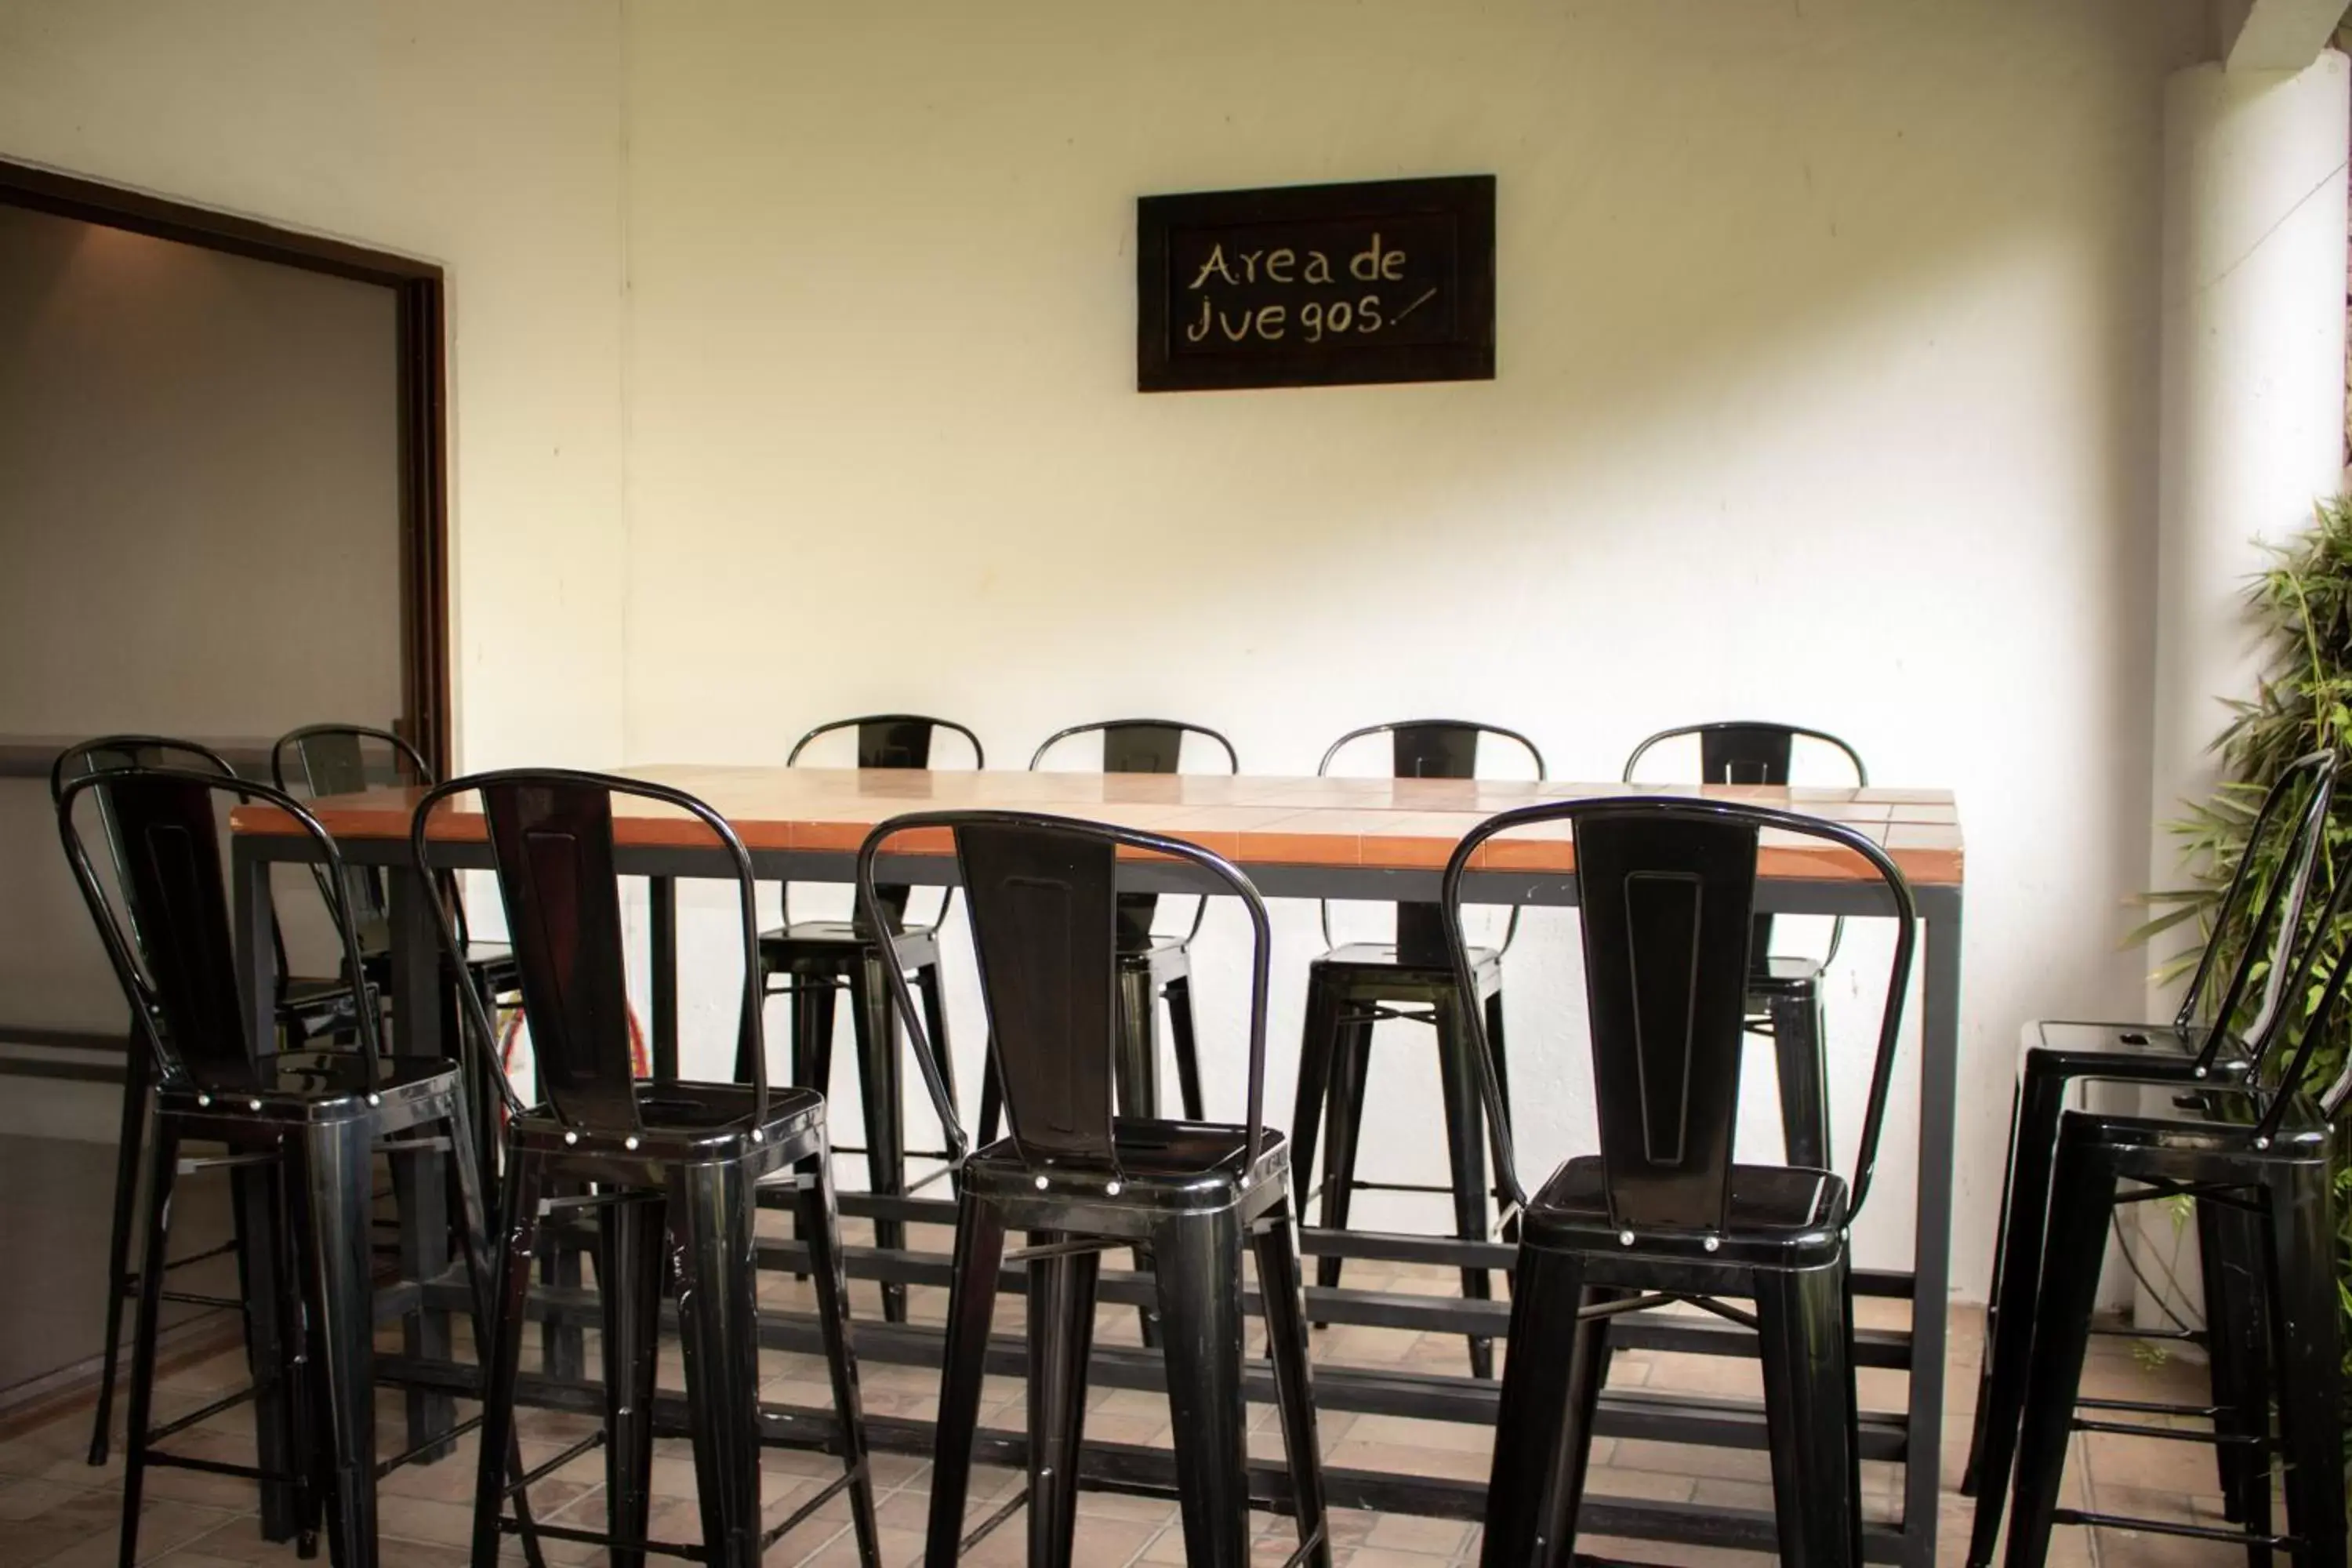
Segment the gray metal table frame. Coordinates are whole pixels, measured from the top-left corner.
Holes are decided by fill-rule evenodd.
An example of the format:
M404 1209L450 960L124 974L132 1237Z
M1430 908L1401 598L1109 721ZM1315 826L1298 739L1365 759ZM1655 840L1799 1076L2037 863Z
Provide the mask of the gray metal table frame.
M1914 889L1924 930L1914 1265L1909 1274L1857 1274L1858 1293L1906 1296L1914 1304L1906 1348L1908 1401L1898 1445L1905 1467L1903 1525L1867 1532L1866 1556L1923 1568L1935 1564L1945 1384L1964 889L1938 883ZM453 1281L438 1165L400 1161L400 1271L408 1293L383 1308L402 1313L404 1346L382 1374L405 1386L410 1445L428 1448L454 1425L453 1394L469 1388L471 1369L452 1363L449 1321L465 1298ZM352 837L339 841L348 862L389 869L395 1049L436 1058L449 1054L432 909L401 840ZM713 848L622 847L621 872L649 879L653 972L651 1040L656 1077L675 1076L677 1058L675 879L732 876ZM235 917L247 1010L255 1040L273 1038L270 867L311 859L305 838L239 833L232 847ZM1268 899L1433 900L1438 871L1243 862L1253 881ZM1606 1533L1755 1547L1758 1518L1736 1510L1616 1503L1589 1501L1584 1528ZM1768 878L1759 882L1759 909L1773 912L1888 918L1885 895L1870 882ZM1367 1237L1309 1230L1302 1239L1308 1251L1460 1263L1467 1247L1507 1268L1508 1248L1443 1238ZM1477 903L1574 906L1579 900L1572 874L1475 873L1465 891ZM1373 1491L1333 1486L1333 1502L1463 1515L1465 1487L1399 1479ZM761 880L851 881L855 855L835 851L757 850L751 859ZM1088 1483L1112 1489L1158 1489L1151 1451L1089 1444ZM1168 892L1204 891L1200 872L1175 863L1121 862L1121 887ZM889 882L945 887L956 879L951 857L885 855L879 867ZM829 1419L822 1412L771 1409L768 1433L778 1443L824 1443ZM1402 1297L1393 1322L1459 1330L1465 1303ZM262 1398L256 1417L265 1468L284 1459L288 1414L272 1397ZM249 1301L256 1353L267 1353L281 1331L266 1281L257 1280ZM290 1492L263 1488L264 1532L286 1540L293 1531ZM436 867L487 868L488 845L450 841L432 847ZM921 1451L926 1422L877 1422L876 1444ZM854 1273L935 1283L934 1270L869 1258ZM579 1387L546 1383L526 1392L548 1403L588 1406ZM952 1225L952 1205L900 1198L908 1216ZM1018 1464L1020 1445L983 1434L982 1458ZM1643 1429L1639 1409L1612 1415L1631 1429ZM879 1206L844 1194L845 1214ZM860 1325L860 1340L886 1338L881 1325ZM1479 1320L1478 1331L1500 1334L1503 1319ZM782 1328L769 1342L802 1348ZM789 1268L792 1247L782 1246L773 1263Z

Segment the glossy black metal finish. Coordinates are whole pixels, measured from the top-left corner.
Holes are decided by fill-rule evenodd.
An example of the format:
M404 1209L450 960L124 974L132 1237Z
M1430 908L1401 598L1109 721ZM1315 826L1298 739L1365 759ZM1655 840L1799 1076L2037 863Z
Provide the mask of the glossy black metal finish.
M528 1496L491 1458L511 1443L521 1334L544 1202L604 1207L599 1288L604 1338L608 1545L620 1563L638 1563L646 1552L693 1555L646 1539L656 1320L665 1249L677 1275L680 1330L702 1525L698 1561L751 1568L775 1533L763 1527L760 1498L755 1187L776 1177L795 1183L794 1207L811 1251L840 1427L841 1487L847 1489L863 1563L879 1563L872 1488L848 1330L822 1095L803 1088L772 1091L766 1078L753 875L748 852L722 818L692 796L659 785L573 772L514 770L451 780L420 800L409 841L418 876L429 875L425 847L436 806L459 794L479 795L532 1034L541 1105L526 1108L499 1077L509 1115L498 1305L488 1337L481 1467L477 1484L473 1560L479 1568L497 1563L506 1496ZM698 820L736 867L743 974L740 1026L750 1085L635 1080L630 1043L612 811L616 795L660 803ZM480 995L461 987L464 1016L478 1039L495 1038ZM437 922L446 955L459 952L457 930L445 910Z
M277 790L202 771L131 766L87 774L60 787L57 811L66 855L136 1017L142 1021L155 1086L155 1147L149 1172L147 1253L138 1289L120 1562L132 1568L147 1468L186 1462L156 1448L152 1394L171 1200L177 1174L202 1163L227 1163L241 1184L247 1300L272 1307L247 1319L257 1397L290 1406L292 1420L257 1426L257 1465L232 1472L292 1489L296 1528L313 1542L323 1513L331 1560L342 1568L375 1562L375 1427L373 1409L373 1154L446 1160L456 1178L469 1278L483 1227L468 1114L457 1068L382 1060L375 1009L354 1012L355 1050L278 1052L250 1037L235 965L215 812L220 796L268 803L294 818L328 873L320 887L352 973L360 968L359 939L343 890L345 868L333 841L297 802ZM74 817L84 794L100 802L123 911L118 918ZM179 1152L189 1141L226 1145L223 1160L185 1162Z
M1916 910L1907 883L1882 849L1853 829L1782 811L1682 798L1627 797L1549 803L1496 816L1465 835L1446 867L1442 912L1461 984L1471 987L1474 957L1461 932L1461 889L1473 858L1490 838L1544 823L1574 825L1601 1154L1567 1161L1530 1199L1517 1177L1500 1082L1483 1048L1471 1052L1504 1186L1522 1207L1511 1336L1489 1487L1483 1562L1496 1568L1568 1563L1572 1556L1585 1465L1614 1315L1659 1296L1690 1302L1755 1327L1763 1366L1780 1552L1785 1563L1858 1565L1863 1545L1846 1228L1868 1195L1914 950ZM1899 922L1853 1182L1822 1168L1738 1164L1731 1148L1746 1009L1759 834L1769 829L1822 838L1853 852L1881 882ZM1753 1317L1714 1298L1752 1298Z
M926 920L909 921L912 889L899 885L881 889L881 902L890 933L888 956L870 922L859 912L847 921L793 920L790 885L785 886L785 924L760 934L762 994L791 997L791 1082L825 1091L831 1081L835 997L847 993L866 1139L864 1152L870 1191L898 1195L910 1190L906 1167L910 1157L944 1158L944 1153L907 1149L899 1010L887 973L892 961L914 974L926 1024L946 1060L946 1016L940 980L938 932L954 894ZM874 770L929 769L942 731L969 748L972 769L985 767L984 748L971 729L951 721L921 715L887 714L834 721L803 734L788 753L787 765L798 764L813 744L830 735L854 731L856 767ZM886 1321L904 1322L905 1289L891 1283L881 1289ZM896 1221L877 1221L877 1240L885 1247L904 1245L904 1226ZM739 1060L736 1078L748 1080L748 1064Z
M140 1281L131 1260L139 1197L139 1173L151 1118L152 1063L148 1050L141 1047L126 1053L110 1258L110 1274L103 1359L89 1462L95 1467L107 1462L123 1306L134 1297ZM66 749L54 760L48 779L53 805L69 783L91 774L138 766L179 768L234 778L234 768L216 752L197 742L142 733L103 736ZM277 1015L279 1026L293 1039L350 1036L352 990L341 978L293 977L288 972L283 941L272 921ZM107 800L100 795L97 809L111 858L120 860L118 836ZM133 1040L142 1037L144 1026L133 1021Z
M1470 1062L1466 1010L1483 1009L1488 1046L1505 1077L1501 960L1517 923L1514 908L1501 947L1475 953L1470 990L1460 989L1447 952L1437 905L1400 903L1395 943L1332 943L1328 902L1321 911L1327 952L1311 964L1292 1130L1299 1169L1313 1173L1320 1142L1320 1222L1328 1228L1347 1229L1354 1194L1366 1185L1356 1173L1374 1028L1383 1019L1431 1026L1435 1033L1456 1235L1479 1239L1490 1236L1489 1196L1500 1197L1485 1173L1484 1109ZM1474 778L1482 740L1492 736L1523 752L1540 780L1545 761L1532 742L1514 731L1462 721L1423 720L1360 728L1330 744L1318 765L1318 777L1353 743L1384 734L1390 741L1391 773L1398 778ZM1492 1340L1475 1335L1467 1342L1471 1364L1476 1376L1492 1376ZM1492 1282L1486 1269L1465 1268L1462 1278L1465 1299L1489 1300ZM1329 1289L1340 1284L1340 1258L1318 1259L1318 1285Z
M1196 1122L1203 1117L1202 1081L1190 988L1191 945L1206 913L1207 900L1196 899L1192 920L1181 934L1153 931L1161 895L1125 890L1117 896L1119 1044L1115 1062L1118 1105L1125 1115L1151 1120L1161 1114L1158 1018L1160 1001L1167 1003L1182 1117ZM1129 719L1080 724L1059 731L1039 745L1029 762L1032 772L1043 766L1055 748L1076 738L1098 737L1100 768L1105 774L1171 774L1180 772L1186 735L1199 736L1223 752L1228 774L1239 773L1237 753L1228 739L1214 730L1175 720ZM983 1146L996 1140L1002 1097L992 1065L982 1082L977 1141ZM1148 1348L1158 1346L1156 1308L1141 1307L1143 1340ZM1139 1268L1150 1268L1147 1250L1137 1258Z
M1822 1165L1830 1161L1825 1027L1820 1002L1822 975L1834 957L1842 938L1843 921L1833 922L1826 952L1822 957L1775 955L1771 949L1773 916L1757 914L1751 941L1748 1008L1751 1032L1767 1033L1773 1042L1786 1158L1794 1164ZM1653 749L1674 741L1696 738L1699 748L1701 783L1787 785L1799 740L1816 743L1838 753L1856 785L1868 785L1867 770L1857 752L1844 741L1823 731L1773 722L1734 721L1680 727L1655 733L1635 748L1623 771L1624 782L1634 783L1644 758Z
M1287 1201L1287 1146L1263 1121L1268 925L1263 901L1236 868L1194 844L1033 813L913 814L879 825L860 849L860 904L877 923L883 911L873 867L883 844L901 831L944 827L953 834L1003 1092L1010 1135L969 1155L950 1084L919 1027L916 1052L959 1163L960 1222L942 1377L926 1563L953 1564L965 1542L964 1508L992 1302L1007 1230L1027 1231L1029 1345L1029 1563L1070 1565L1093 1310L1101 1247L1147 1243L1153 1255L1188 1562L1204 1568L1236 1568L1250 1561L1242 1259L1245 1244L1258 1255L1304 1563L1328 1565L1319 1458ZM1177 858L1212 873L1242 901L1254 929L1246 1119L1242 1126L1146 1120L1117 1115L1115 1056L1118 1029L1116 856L1122 847Z
M2245 854L2216 914L2218 931L2245 926L2249 939L2224 973L2220 942L2208 942L2175 1016L2161 1024L2038 1021L2025 1025L2019 1063L1972 1438L1960 1490L1979 1497L1992 1428L2002 1426L1998 1449L2006 1456L2024 1395L2033 1325L2031 1307L2039 1289L2060 1119L2074 1086L2087 1079L2189 1087L2215 1079L2236 1081L2251 1074L2272 1036L2287 976L2298 966L2294 948L2330 806L2338 761L2332 752L2315 752L2291 764L2264 799L2249 834L2252 845L2279 852ZM2223 1442L2215 1453L2225 1495L2235 1500L2245 1489L2243 1446ZM2227 1322L2215 1323L2222 1338L2214 1363L2217 1403L2235 1412ZM2208 1254L2209 1313L2221 1296L2221 1258ZM2275 862L2281 872L2266 885L2257 886L2252 867ZM1997 1526L2001 1486L1990 1488Z
M2279 993L2287 999L2311 996L2325 964L2327 978L2308 1015L2289 1004L2269 1007L2245 1071L2196 1084L2183 1074L2171 1115L2057 1110L2047 1178L2046 1233L2031 1254L2011 1236L2002 1277L2001 1322L1976 1472L1977 1505L1968 1562L1989 1565L1997 1544L2014 1459L2007 1563L2021 1568L2042 1562L2053 1524L2082 1521L2056 1502L2112 1215L2117 1205L2150 1195L2187 1195L2199 1203L2208 1293L2218 1439L2237 1461L2221 1467L2224 1489L2253 1557L2267 1559L2273 1454L2284 1460L2291 1546L2300 1562L2341 1563L2347 1549L2341 1424L2342 1387L2329 1126L2352 1094L2352 1066L2323 1094L2315 1093L2314 1058L2352 979L2352 946L2335 934L2352 899L2352 877L2333 867L2334 889ZM2015 1187L2039 1174L2020 1149ZM2020 1377L2012 1342L2024 1338L2028 1357ZM2020 1287L2035 1276L2030 1306ZM2042 1106L2021 1107L2021 1125Z

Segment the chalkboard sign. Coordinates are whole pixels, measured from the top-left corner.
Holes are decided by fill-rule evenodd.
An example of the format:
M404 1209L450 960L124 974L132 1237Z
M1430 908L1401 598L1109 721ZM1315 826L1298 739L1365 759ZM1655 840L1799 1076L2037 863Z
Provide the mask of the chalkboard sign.
M1139 201L1139 389L1144 392L1494 378L1495 179L1486 175L1148 196Z

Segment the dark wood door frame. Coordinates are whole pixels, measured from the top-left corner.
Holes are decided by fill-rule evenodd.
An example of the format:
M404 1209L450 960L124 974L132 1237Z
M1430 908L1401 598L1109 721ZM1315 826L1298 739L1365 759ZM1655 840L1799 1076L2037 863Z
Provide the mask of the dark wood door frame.
M15 206L391 289L396 303L402 697L401 728L445 775L450 765L450 661L448 631L446 287L443 270L433 264L0 159L0 205Z

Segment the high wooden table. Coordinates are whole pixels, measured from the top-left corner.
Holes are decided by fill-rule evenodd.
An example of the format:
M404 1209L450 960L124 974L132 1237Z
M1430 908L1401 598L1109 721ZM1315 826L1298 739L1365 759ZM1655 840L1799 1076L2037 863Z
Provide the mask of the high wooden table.
M1463 831L1492 813L1540 799L1648 792L1750 800L1848 824L1882 844L1911 880L1924 927L1914 1265L1909 1271L1857 1271L1856 1293L1913 1302L1909 1330L1862 1330L1858 1363L1907 1371L1907 1408L1864 1412L1863 1457L1904 1464L1903 1522L1867 1528L1867 1556L1927 1568L1934 1563L1942 1416L1963 892L1962 840L1951 795L1937 790L1713 786L1678 790L1569 783L843 770L670 765L627 771L698 795L736 826L762 879L845 882L867 829L898 812L956 807L1020 808L1062 814L1187 838L1235 860L1269 898L1434 900L1440 871ZM448 1047L432 913L406 853L413 791L387 790L320 801L313 808L353 863L389 868L394 929L392 997L400 1052L439 1058ZM430 1445L452 1422L451 1395L472 1386L472 1369L450 1359L447 1320L466 1300L452 1275L437 1171L414 1174L403 1190L402 1286L383 1307L404 1316L404 1353L383 1359L383 1376L407 1387L412 1441ZM697 824L647 804L621 802L615 835L622 870L649 878L654 962L651 1028L655 1073L674 1076L677 1061L675 878L730 875ZM274 809L247 805L235 814L234 878L240 953L256 1039L270 1039L269 867L310 858L310 847ZM1817 841L1768 833L1759 859L1760 910L1886 919L1889 902L1857 858ZM1492 1423L1496 1386L1458 1375L1319 1365L1316 1397L1324 1408ZM1757 1402L1621 1391L1603 1396L1601 1433L1759 1449L1767 1445ZM1769 1550L1769 1511L1589 1498L1583 1529L1613 1535ZM1572 905L1578 900L1572 847L1564 829L1490 843L1465 890L1478 902ZM1507 1305L1356 1289L1312 1290L1314 1320L1503 1337ZM1328 1479L1333 1504L1477 1519L1484 1489L1434 1479L1339 1469ZM1492 1243L1307 1229L1301 1246L1315 1254L1507 1269L1512 1249ZM1618 1344L1729 1355L1752 1354L1752 1334L1716 1320L1638 1312L1617 1321ZM1117 1489L1172 1486L1169 1457L1141 1445L1088 1444L1087 1482ZM899 838L880 868L891 882L948 885L956 872L942 835ZM939 1331L876 1321L857 1326L861 1357L936 1366ZM944 1254L850 1249L853 1278L937 1285L948 1281ZM488 867L479 816L451 812L436 822L432 854L436 867ZM1156 1354L1105 1345L1095 1351L1093 1379L1100 1386L1161 1387ZM844 1194L844 1213L952 1226L951 1202ZM1122 859L1121 884L1139 890L1202 891L1197 873L1182 864L1139 856ZM822 1444L831 1426L825 1411L769 1406L769 1435L780 1444ZM593 1390L560 1372L525 1384L532 1400L593 1409ZM776 1312L763 1317L763 1342L800 1351L817 1348L814 1321ZM929 1423L876 1417L876 1446L928 1454ZM593 1319L593 1297L542 1290L538 1310L575 1323ZM984 1462L1024 1463L1022 1435L992 1431L981 1438ZM1108 1304L1142 1302L1148 1282L1106 1270L1100 1296ZM289 1499L265 1495L265 1525L276 1535L290 1530ZM265 1447L282 1439L284 1413L265 1403L257 1416ZM796 1244L763 1243L761 1266L793 1268ZM1020 1342L1004 1339L990 1370L1019 1373ZM1283 1492L1279 1467L1261 1467L1253 1482L1262 1497ZM265 1289L253 1299L260 1338L277 1332Z

